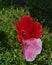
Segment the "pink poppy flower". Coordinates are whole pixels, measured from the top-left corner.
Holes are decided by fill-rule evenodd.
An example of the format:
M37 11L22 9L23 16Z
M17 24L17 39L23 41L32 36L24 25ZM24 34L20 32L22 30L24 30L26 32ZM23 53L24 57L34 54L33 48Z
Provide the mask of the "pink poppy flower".
M37 55L41 53L42 47L42 43L41 39L32 38L32 39L27 40L23 40L22 45L23 52L23 56L26 60L27 61L33 61L36 57Z

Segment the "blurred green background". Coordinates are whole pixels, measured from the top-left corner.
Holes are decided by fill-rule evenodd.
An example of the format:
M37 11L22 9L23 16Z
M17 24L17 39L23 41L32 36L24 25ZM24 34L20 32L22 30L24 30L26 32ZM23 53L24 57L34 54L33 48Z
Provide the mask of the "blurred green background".
M0 65L52 65L52 0L44 0L46 1L42 0L38 0L40 1L36 0L0 0ZM38 22L42 23L43 27L43 35L42 39L43 43L43 48L41 54L37 56L35 60L32 62L28 62L23 59L22 54L21 44L18 42L17 37L17 33L14 26L14 22L20 20L18 19L24 15L30 15L33 19L35 21L40 21Z

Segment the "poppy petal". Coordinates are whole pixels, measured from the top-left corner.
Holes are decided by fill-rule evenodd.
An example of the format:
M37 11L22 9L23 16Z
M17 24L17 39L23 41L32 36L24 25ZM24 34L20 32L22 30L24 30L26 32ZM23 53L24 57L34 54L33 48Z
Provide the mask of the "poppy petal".
M33 21L31 17L29 16L24 16L22 17L21 17L19 21L21 30L23 30L27 33L30 32L33 26L33 22L31 21Z
M41 38L43 33L42 26L39 22L34 22L34 26L33 35L34 38Z

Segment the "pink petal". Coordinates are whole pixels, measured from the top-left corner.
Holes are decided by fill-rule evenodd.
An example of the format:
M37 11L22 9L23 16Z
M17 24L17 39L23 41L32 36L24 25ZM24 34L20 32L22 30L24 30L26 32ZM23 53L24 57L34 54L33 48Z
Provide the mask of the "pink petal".
M23 40L22 44L23 54L23 55L27 62L28 61L33 61L36 57L37 55L41 53L42 47L42 43L41 39L31 38L33 39Z
M34 50L33 49L29 50L31 49L27 49L24 54L25 54L25 57L26 61L32 61L36 58L36 54Z

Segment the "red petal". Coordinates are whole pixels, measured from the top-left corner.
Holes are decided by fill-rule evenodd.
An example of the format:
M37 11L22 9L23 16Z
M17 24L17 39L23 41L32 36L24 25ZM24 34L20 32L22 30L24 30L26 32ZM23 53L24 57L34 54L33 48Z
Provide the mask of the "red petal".
M17 37L19 42L22 42L22 36L18 35Z
M43 33L42 29L42 25L38 22L35 22L34 25L33 36L34 38L38 38L42 37L42 33Z
M30 16L25 16L21 17L21 19L19 21L21 30L25 30L23 31L28 32L32 29L33 24L32 19Z

